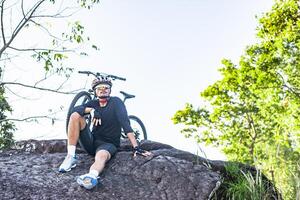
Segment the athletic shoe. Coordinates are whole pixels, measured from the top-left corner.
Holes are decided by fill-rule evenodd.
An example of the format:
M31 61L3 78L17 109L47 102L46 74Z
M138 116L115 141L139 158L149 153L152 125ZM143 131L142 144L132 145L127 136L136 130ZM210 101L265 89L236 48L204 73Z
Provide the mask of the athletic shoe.
M82 186L87 189L89 190L95 187L98 183L97 177L94 176L90 174L86 174L79 176L77 179L77 183L81 186Z
M77 161L76 156L72 156L68 154L65 158L63 162L60 166L59 168L59 172L67 172L71 170L72 168L76 167L76 165Z

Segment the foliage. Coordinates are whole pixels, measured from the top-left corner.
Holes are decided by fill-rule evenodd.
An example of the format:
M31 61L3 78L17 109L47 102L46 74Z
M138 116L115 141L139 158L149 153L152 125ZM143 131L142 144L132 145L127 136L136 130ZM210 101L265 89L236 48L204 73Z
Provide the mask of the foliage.
M210 104L196 109L190 103L182 110L177 111L173 118L175 124L184 124L183 133L190 137L193 136L200 142L220 147L230 160L243 162L254 165L263 170L282 192L285 199L295 199L298 189L295 180L299 180L299 171L300 149L300 121L299 117L300 95L300 82L299 78L300 72L300 12L297 0L285 0L283 1L276 1L271 11L267 13L259 20L258 33L259 43L247 47L245 53L240 59L239 67L227 59L222 60L223 67L219 69L223 78L206 88L200 95Z
M42 89L36 86L49 77L55 75L64 75L67 80L73 69L67 65L67 59L74 55L75 56L89 55L83 50L83 44L89 44L90 38L85 35L85 27L78 21L73 18L74 14L78 12L81 8L91 9L93 5L99 3L99 0L56 1L54 0L32 0L28 1L18 0L1 0L0 5L0 89L0 147L9 146L13 141L13 133L15 127L12 121L6 117L7 113L12 111L5 95L5 88L11 91L10 84L16 85L15 80L4 80L4 69L9 71L15 64L11 61L19 57L27 57L32 58L43 66L46 75L43 80L36 80L35 84L31 86L27 84L17 83L20 86L30 87L34 89ZM43 38L42 42L35 42L35 38L31 35L37 35ZM98 47L94 44L90 44L89 48L98 50ZM30 66L22 66L25 71ZM64 26L63 30L58 26ZM50 88L49 91L57 91ZM61 87L64 82L57 88Z
M6 148L12 145L14 141L13 139L13 135L14 127L13 123L6 121L7 116L3 113L8 111L10 112L12 111L9 105L4 96L4 88L2 87L0 87L0 128L0 149ZM1 75L1 70L0 73Z

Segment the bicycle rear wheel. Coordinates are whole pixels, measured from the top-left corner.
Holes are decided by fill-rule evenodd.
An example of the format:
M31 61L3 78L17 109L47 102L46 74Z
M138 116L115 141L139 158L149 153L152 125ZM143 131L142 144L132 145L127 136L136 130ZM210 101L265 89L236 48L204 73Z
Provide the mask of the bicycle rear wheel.
M134 132L135 136L135 138L139 141L143 140L147 140L147 134L146 129L142 121L137 117L133 115L129 115L130 124ZM127 137L123 131L122 129L122 138L127 138Z

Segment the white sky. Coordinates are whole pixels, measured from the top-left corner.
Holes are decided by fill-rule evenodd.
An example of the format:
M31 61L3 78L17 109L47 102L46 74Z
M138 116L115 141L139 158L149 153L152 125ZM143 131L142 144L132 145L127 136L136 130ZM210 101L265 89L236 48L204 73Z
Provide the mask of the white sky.
M273 2L269 0L154 0L103 0L91 11L81 12L80 21L85 24L87 33L100 49L97 53L90 52L90 56L70 61L79 70L100 71L126 77L126 82L115 82L113 89L114 95L119 95L118 91L122 90L136 95L135 100L130 100L126 103L129 114L137 115L142 119L146 126L150 140L166 143L178 148L202 155L194 141L186 139L181 135L178 126L173 125L171 118L177 110L182 109L187 102L192 103L196 106L201 105L200 92L219 78L218 70L222 58L232 59L237 65L239 57L244 53L245 46L255 43L255 29L258 24L255 15L260 16L262 12L270 10ZM73 96L60 95L51 93L34 94L30 91L30 97L38 99L34 101L19 100L10 94L10 99L14 109L14 116L24 116L45 114L49 108L56 110L61 106L66 110ZM48 120L42 120L38 123L21 123L17 125L19 129L15 135L16 139L23 139L66 138L64 126L64 121L56 122L53 127ZM19 80L25 77L31 80L38 80L41 75L28 70L24 70L22 65L13 63L14 70L6 69L6 80ZM84 76L75 74L66 88L76 89L84 86L86 80L91 81ZM201 149L205 151L206 156L211 159L225 159L217 150L200 145ZM22 75L12 77L13 70L19 71ZM64 120L65 112L57 117ZM19 92L25 92L23 88L15 88Z

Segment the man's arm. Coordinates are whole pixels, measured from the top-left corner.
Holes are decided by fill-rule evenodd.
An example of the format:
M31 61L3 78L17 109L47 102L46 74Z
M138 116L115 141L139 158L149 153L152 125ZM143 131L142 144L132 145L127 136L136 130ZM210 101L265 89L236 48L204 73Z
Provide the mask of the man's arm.
M74 107L72 112L76 112L78 113L82 116L86 115L84 114L89 114L93 109L93 105L92 107L93 101L90 101L86 103L85 104L76 106Z
M134 157L139 154L140 155L144 156L148 156L152 155L152 153L141 149L138 144L134 134L133 132L129 132L131 133L127 133L127 135L131 143L134 150L133 149L134 155L133 155Z

